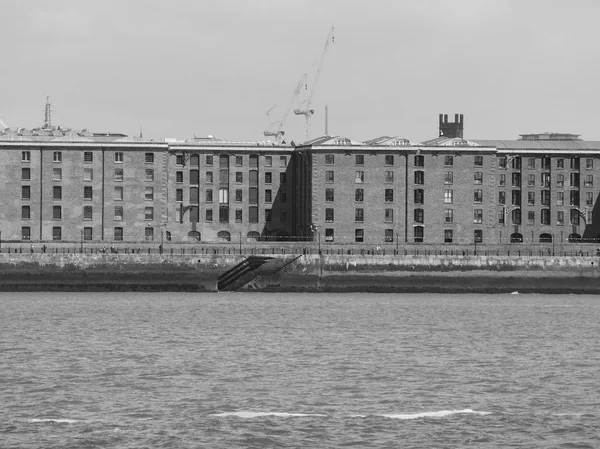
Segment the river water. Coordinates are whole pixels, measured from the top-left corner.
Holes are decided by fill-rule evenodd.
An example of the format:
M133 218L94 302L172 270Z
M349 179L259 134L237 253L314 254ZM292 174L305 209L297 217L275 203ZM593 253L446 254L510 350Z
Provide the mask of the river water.
M294 294L82 293L0 293L0 448L334 448L352 446L363 448L502 448L600 448L600 415L599 370L600 299L594 296L379 294Z

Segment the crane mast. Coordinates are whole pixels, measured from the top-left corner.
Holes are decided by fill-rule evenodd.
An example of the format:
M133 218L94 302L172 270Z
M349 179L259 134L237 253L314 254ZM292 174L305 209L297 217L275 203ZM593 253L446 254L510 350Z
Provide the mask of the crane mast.
M334 43L334 31L335 27L332 27L327 37L319 62L317 69L311 88L308 99L303 103L303 107L298 109L294 109L294 115L304 115L306 123L306 140L310 140L311 117L314 113L314 109L311 108L314 95L316 91L323 68L326 55L330 47L330 43Z
M307 73L302 74L295 90L286 109L283 114L280 120L272 123L273 126L268 130L264 131L264 136L271 136L275 137L276 142L279 143L286 132L282 129L286 121L288 115L302 88L306 83ZM267 112L267 117L268 115L270 119L270 113L273 108L272 108Z

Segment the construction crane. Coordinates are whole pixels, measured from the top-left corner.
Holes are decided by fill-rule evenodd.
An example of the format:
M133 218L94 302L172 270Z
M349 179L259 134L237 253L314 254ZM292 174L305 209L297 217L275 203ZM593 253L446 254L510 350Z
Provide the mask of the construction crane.
M324 62L331 43L334 43L334 27L332 27L327 37L325 44L317 69L308 98L302 104L302 108L294 109L294 115L304 115L306 122L306 140L308 141L310 138L311 118L314 113L314 109L311 108L313 98L316 91L321 73L323 69Z
M9 128L7 124L1 119L0 120L0 126L2 126L4 130Z
M307 73L302 74L295 90L289 103L280 120L273 122L269 130L264 131L264 136L270 136L275 137L275 142L280 143L284 134L283 127L290 111L303 86L306 84ZM265 114L270 118L270 113L274 106Z

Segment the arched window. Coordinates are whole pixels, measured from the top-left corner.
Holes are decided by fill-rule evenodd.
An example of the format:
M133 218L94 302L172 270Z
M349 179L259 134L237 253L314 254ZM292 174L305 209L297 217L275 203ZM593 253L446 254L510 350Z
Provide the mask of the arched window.
M229 232L227 231L219 231L217 236L219 241L226 242L227 242L231 241L231 237Z
M523 238L522 234L518 233L514 233L510 235L510 243L521 243L523 242Z
M252 232L248 232L247 237L247 241L250 242L255 242L259 240L260 236L260 234L259 233L255 231L250 231Z
M539 242L542 243L550 243L553 241L553 237L551 234L547 233L541 233L539 237Z
M171 241L172 240L172 236L170 231L166 231L166 237L167 241Z
M188 233L188 237L196 241L200 241L201 240L201 236L200 232L196 231L191 231ZM169 236L168 235L168 240L170 240Z
M569 235L568 240L571 243L576 242L580 242L581 238L582 237L578 234L574 233Z

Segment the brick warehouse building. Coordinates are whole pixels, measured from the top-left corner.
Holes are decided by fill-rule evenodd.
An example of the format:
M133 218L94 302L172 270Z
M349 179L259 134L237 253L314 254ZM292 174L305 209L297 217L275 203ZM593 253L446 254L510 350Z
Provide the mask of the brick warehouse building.
M212 138L157 142L115 134L98 134L53 128L30 130L5 130L0 135L0 173L5 181L2 189L0 227L3 240L42 241L132 242L153 241L194 242L319 239L325 244L482 243L596 241L600 235L600 219L597 206L600 163L600 142L584 141L574 134L527 134L516 140L468 140L463 137L464 117L456 115L453 123L440 114L438 138L423 143L397 137L383 137L360 143L344 137L322 137L297 146L255 142L231 143Z

